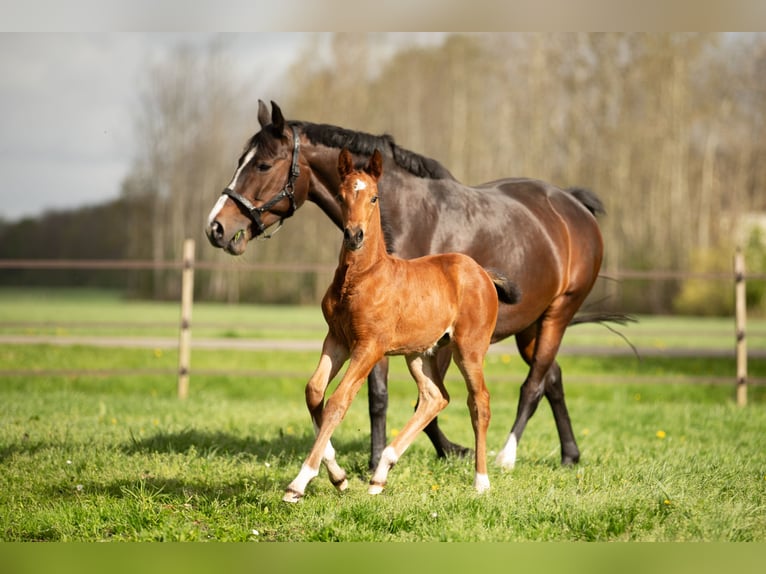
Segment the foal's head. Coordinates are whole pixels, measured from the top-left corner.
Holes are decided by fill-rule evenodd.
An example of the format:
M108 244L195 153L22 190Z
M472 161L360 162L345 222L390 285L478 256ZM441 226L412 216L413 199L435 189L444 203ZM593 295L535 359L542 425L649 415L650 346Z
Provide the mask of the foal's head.
M362 247L368 230L378 207L378 190L377 183L382 173L382 157L379 150L375 150L364 170L355 170L351 153L345 147L339 155L338 170L341 180L337 199L341 207L344 230L344 246L352 252Z

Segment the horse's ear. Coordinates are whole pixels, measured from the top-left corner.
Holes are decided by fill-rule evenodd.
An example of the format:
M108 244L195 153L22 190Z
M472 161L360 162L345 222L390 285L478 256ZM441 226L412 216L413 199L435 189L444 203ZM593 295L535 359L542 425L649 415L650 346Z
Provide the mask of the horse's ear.
M261 127L262 128L266 127L271 122L269 112L267 106L263 101L259 99L258 104L258 120Z
M273 100L271 101L272 109L272 113L271 122L274 126L275 130L281 133L284 131L285 121L281 110L277 104Z
M371 176L377 181L382 174L382 156L379 150L376 148L373 153L371 157L365 170Z
M342 180L350 173L354 170L353 158L351 154L347 148L343 148L340 153L338 159L338 172Z

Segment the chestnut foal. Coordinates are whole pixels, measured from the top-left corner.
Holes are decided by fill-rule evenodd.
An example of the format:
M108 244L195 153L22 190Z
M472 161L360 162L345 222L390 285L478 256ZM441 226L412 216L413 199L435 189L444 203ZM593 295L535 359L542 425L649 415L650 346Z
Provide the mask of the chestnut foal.
M331 482L341 491L349 486L345 471L337 464L330 439L371 369L385 355L403 355L418 387L418 402L413 416L383 453L370 482L369 494L378 494L383 490L389 471L417 435L450 401L437 365L435 349L445 346L451 347L453 357L465 379L468 391L468 404L475 436L475 489L481 493L489 488L486 458L486 434L490 418L489 395L483 378L483 363L497 319L499 299L510 304L519 300L515 286L502 277L492 276L471 258L462 254L450 253L405 260L389 255L386 250L378 207L377 182L382 173L382 156L376 149L364 170L355 170L351 154L345 149L339 154L338 169L341 181L338 197L343 216L344 238L334 279L322 301L322 308L328 327L319 364L306 387L306 402L316 430L316 440L298 475L287 488L283 500L295 503L303 496L308 483L318 474L320 463L324 460ZM324 396L329 383L350 356L350 366L323 408Z

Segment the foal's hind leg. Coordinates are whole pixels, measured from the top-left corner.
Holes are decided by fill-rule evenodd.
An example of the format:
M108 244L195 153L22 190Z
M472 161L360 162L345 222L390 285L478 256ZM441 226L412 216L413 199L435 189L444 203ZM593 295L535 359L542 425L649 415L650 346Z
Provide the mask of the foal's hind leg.
M448 455L461 456L466 456L471 453L471 449L452 442L447 438L441 430L438 424L438 418L434 418L424 429L426 434L435 448L438 457L443 458ZM437 363L439 375L439 379L443 381L449 366L452 354L449 347L444 347L437 352Z
M475 471L474 488L480 493L489 489L490 485L487 470L486 453L486 439L490 418L490 404L489 393L486 386L483 373L483 361L486 351L486 346L482 352L475 349L469 349L463 356L462 349L458 348L455 352L455 361L464 377L468 392L468 398L467 402L470 414L475 437Z
M407 364L410 371L417 383L419 396L415 412L395 439L383 451L378 465L371 480L368 492L372 494L379 494L386 484L388 473L415 438L436 415L448 405L449 396L444 386L434 356L412 355L406 357Z

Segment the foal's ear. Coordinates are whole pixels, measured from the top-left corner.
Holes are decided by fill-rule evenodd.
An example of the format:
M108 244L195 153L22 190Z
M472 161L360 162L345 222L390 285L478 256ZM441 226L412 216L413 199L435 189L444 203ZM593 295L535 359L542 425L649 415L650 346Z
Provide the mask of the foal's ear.
M267 106L263 101L259 99L258 104L258 120L261 127L262 128L266 127L271 122L269 112Z
M343 148L340 153L338 159L338 172L340 176L341 180L345 179L347 175L353 171L354 169L353 157L347 148Z
M281 110L277 104L272 99L271 103L272 107L272 111L271 122L277 132L281 134L284 130L285 125L285 121Z
M379 150L376 148L373 153L371 157L365 170L370 176L377 181L382 174L382 156Z

